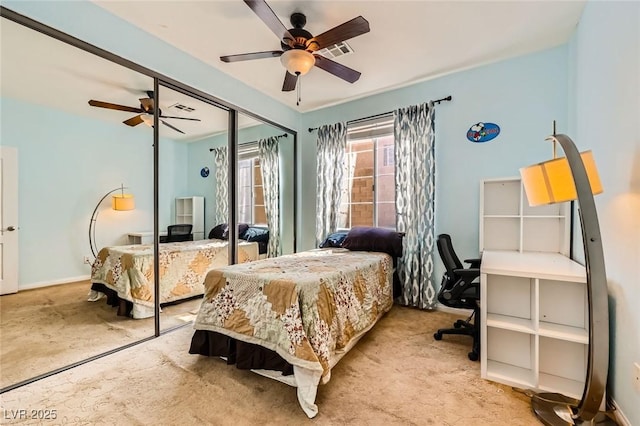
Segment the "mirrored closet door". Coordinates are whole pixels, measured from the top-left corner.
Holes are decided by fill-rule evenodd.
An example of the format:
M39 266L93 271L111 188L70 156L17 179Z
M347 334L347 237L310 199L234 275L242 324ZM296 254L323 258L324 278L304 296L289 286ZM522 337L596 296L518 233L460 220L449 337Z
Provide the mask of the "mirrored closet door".
M161 308L160 325L163 331L186 324L194 320L200 305L204 288L203 282L209 269L229 264L228 240L213 237L212 230L216 225L228 223L228 179L217 173L215 155L209 149L214 141L221 140L226 150L228 139L228 123L229 111L207 99L201 98L176 88L160 84L158 99L160 118L159 141L159 225L161 234L159 239Z
M294 174L294 157L295 135L276 126L260 121L240 112L238 120L237 179L237 216L239 227L239 262L243 260L240 254L253 250L252 246L245 243L257 245L259 258L273 257L294 252Z
M18 207L17 240L12 247L3 246L2 254L18 253L18 262L3 262L3 268L17 267L17 292L0 296L0 389L154 335L154 317L137 320L117 315L120 306L111 306L103 294L90 293L93 281L111 282L119 279L117 266L97 280L90 280L92 270L104 247L131 245L149 237L153 224L153 133L147 125L134 125L153 87L153 79L6 19L1 18L1 139L3 153L14 152L17 183L17 193L14 202L3 203L3 208Z

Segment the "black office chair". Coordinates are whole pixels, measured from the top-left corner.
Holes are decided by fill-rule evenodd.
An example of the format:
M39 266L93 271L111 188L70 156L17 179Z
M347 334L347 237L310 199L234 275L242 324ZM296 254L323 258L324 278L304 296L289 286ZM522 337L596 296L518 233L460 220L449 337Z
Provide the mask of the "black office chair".
M437 241L438 250L446 269L438 295L438 301L446 306L454 308L473 309L472 313L467 320L457 320L454 324L454 328L446 329L439 329L434 335L435 340L441 340L443 334L469 335L473 337L472 351L468 353L469 360L475 361L479 359L480 343L480 285L479 280L481 259L468 259L464 262L470 264L470 268L464 268L453 248L449 234L439 234Z
M167 228L167 237L160 237L160 242L172 242L193 241L193 237L192 230L193 224L176 224L174 225L169 225Z

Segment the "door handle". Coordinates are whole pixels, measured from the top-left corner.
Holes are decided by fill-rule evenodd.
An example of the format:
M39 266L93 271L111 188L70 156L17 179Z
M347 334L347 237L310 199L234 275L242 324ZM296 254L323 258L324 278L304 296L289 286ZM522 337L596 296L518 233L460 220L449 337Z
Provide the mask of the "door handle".
M18 229L20 229L13 226L8 226L7 228L2 231L14 231Z

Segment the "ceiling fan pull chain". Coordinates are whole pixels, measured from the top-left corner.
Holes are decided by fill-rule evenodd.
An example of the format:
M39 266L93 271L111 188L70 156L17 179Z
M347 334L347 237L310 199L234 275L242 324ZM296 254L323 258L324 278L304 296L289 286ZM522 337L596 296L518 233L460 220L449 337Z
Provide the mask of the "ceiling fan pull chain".
M299 106L301 99L301 88L302 80L301 76L298 76L297 93L297 104L295 105Z

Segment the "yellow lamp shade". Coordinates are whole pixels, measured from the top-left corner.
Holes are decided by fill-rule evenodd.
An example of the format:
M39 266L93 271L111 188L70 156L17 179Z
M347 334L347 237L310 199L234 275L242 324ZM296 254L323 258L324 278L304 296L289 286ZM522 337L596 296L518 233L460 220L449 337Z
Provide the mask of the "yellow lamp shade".
M530 206L537 206L575 200L577 196L575 185L569 164L565 156L520 169L522 180L528 200ZM592 152L586 151L580 154L587 173L593 195L603 192L602 186L595 163Z
M135 207L135 200L132 194L116 194L118 195L113 195L112 200L112 206L113 210L122 211L133 210Z

